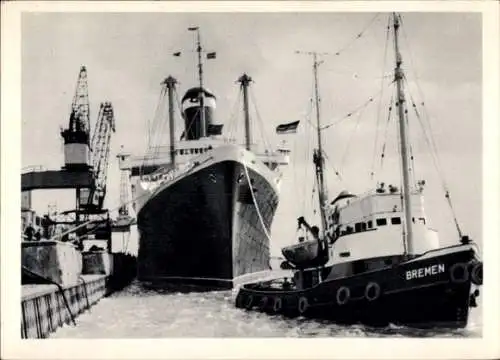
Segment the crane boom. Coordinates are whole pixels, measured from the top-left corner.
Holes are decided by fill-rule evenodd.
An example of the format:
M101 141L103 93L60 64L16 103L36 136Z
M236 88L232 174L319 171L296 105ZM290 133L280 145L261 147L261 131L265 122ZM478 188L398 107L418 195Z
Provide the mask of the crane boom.
M100 104L100 106L96 128L93 134L91 144L93 153L92 162L95 180L95 189L92 201L94 206L95 205L101 210L106 192L107 171L109 160L111 133L115 131L115 121L113 108L111 102L105 102Z
M79 73L75 92L72 103L68 128L61 131L61 135L64 139L65 170L76 171L88 170L90 161L90 156L89 139L90 135L89 104L87 77L86 66L82 66Z

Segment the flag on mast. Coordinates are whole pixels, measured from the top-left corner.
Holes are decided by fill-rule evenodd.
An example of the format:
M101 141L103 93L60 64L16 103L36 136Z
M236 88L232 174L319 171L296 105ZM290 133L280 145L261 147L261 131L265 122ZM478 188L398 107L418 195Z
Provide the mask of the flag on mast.
M276 127L276 133L279 134L283 134L296 133L297 131L298 126L300 122L300 120L296 120L298 121L290 122L292 123L281 124Z

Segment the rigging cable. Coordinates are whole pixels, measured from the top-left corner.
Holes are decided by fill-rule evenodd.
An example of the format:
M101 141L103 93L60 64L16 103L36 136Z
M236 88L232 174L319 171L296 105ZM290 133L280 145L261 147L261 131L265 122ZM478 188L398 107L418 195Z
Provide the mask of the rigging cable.
M381 157L380 164L380 170L382 170L385 156L386 145L387 141L387 137L388 129L391 118L394 101L394 94L393 94L390 101L388 110L388 114L384 134L384 141L382 145Z
M325 158L329 163L329 164L333 170L335 174L339 179L339 180L343 182L343 179L340 173L335 167L332 160L329 157L325 152L324 154Z
M381 93L380 100L378 105L376 125L374 147L372 157L372 162L370 175L372 180L375 174L375 157L378 140L378 136L379 132L378 131L380 120L382 107L382 103L384 83L384 77L382 77L380 87L381 85ZM390 31L390 16L388 16L388 21L386 27L386 36L384 44L384 53L382 67L382 74L384 74L385 66L387 59L388 47Z
M148 158L148 153L152 146L152 140L151 135L152 129L154 129L157 125L158 120L159 116L159 113L162 102L162 100L164 96L166 91L166 87L162 87L160 93L159 97L154 114L153 119L153 123L150 127L149 125L149 121L148 120L147 145L147 150L143 158L140 169L140 173L141 177L143 175L144 167L147 166Z
M432 135L432 129L431 125L425 104L423 93L416 72L413 59L412 53L405 29L405 26L403 26L403 19L399 13L399 18L403 35L406 43L408 47L408 51L410 55L410 64L413 68L413 72L415 73L415 81L419 95L422 100L421 104L424 112L426 122L429 128L430 136L430 145L429 140L425 132L425 129L418 113L415 103L412 99L414 109L424 132L424 137L430 148L433 156L433 160L437 171L443 186L445 193L445 197L450 207L451 212L456 226L459 237L462 237L462 232L457 219L451 200L448 188L444 176L441 172L441 162L439 157L439 153L433 136ZM407 81L406 76L405 79Z
M445 197L447 201L450 208L455 225L460 238L461 238L463 234L460 227L451 199L448 188L443 176L439 167L439 159L436 154L432 151L432 146L428 135L425 130L424 125L416 106L412 98L411 99L413 108L415 112L417 118L422 128L425 140L431 150L431 155L434 165L439 176L445 193ZM430 137L432 138L432 134Z
M326 125L321 127L321 131L337 125L343 121L344 120L350 118L354 115L361 111L364 111L367 106L371 104L374 100L376 98L383 93L383 88L382 88L372 95L365 101L360 105L359 105L344 116L341 118ZM387 86L391 85L392 83L391 81Z
M160 150L161 144L161 140L163 136L163 132L166 125L166 121L164 121L165 110L166 106L165 101L165 96L168 90L166 85L164 85L162 91L163 89L161 101L158 103L161 113L157 117L155 123L156 127L154 133L155 134L154 139L152 151L152 160L158 157Z
M235 138L237 134L238 125L239 123L238 119L237 112L241 104L242 92L241 86L238 91L238 95L236 100L233 105L229 118L228 124L227 135L226 140L231 143Z
M266 150L272 150L272 147L270 142L268 138L267 137L265 130L264 132L264 127L263 122L258 109L257 104L253 90L250 87L250 97L254 106L254 108L258 121L259 127L260 125L261 136L264 141L264 146Z
M177 108L178 107L181 120L183 120L183 124L182 122L183 128L184 126L185 116L184 115L182 107L182 103L180 99L179 94L176 87L175 89L174 87L175 91L174 89L175 100L177 104ZM179 140L182 140L182 134L181 132L181 137L179 137ZM175 138L175 133L174 136ZM185 137L185 134L184 135Z
M305 134L306 138L305 149L305 162L306 166L304 166L304 182L309 178L310 166L308 166L311 162L312 158L311 157L313 147L311 139L311 129L315 129L314 125L311 123L311 119L313 109L314 95L314 86L312 83L311 92L311 96L309 100L309 106L308 113L306 117L307 123L311 126L306 127ZM304 186L304 195L302 201L302 212L306 211L306 201L308 190L308 186Z
M408 140L409 146L410 163L411 169L410 167L412 179L414 185L417 185L416 180L416 169L415 164L413 151L413 147L412 143ZM405 120L407 124L408 129L410 129L410 125L408 113L408 108L405 108ZM407 136L409 137L410 132L408 130L408 134Z
M360 33L359 33L351 40L339 50L335 52L334 56L338 56L340 55L346 50L354 44L357 40L361 38L364 34L370 27L378 17L381 13L376 13L367 24Z
M367 105L360 110L356 119L355 127L351 133L345 148L344 153L343 152L340 168L344 168L345 161L347 157L348 151L352 142L351 140L352 140L359 126L360 121L361 117L365 110ZM370 98L369 102L373 102L373 98Z
M311 193L311 199L310 206L314 216L315 214L316 216L317 210L315 206L314 207L315 199L315 193L317 188L318 182L317 176L314 176L313 179L313 185ZM319 207L318 205L318 210L320 210ZM319 192L319 189L318 190Z

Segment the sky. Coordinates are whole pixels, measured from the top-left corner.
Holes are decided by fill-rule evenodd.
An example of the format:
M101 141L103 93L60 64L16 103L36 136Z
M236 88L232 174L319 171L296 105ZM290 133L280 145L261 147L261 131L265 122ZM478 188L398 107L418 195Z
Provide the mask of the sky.
M276 145L285 138L292 152L290 165L285 168L279 205L272 230L272 253L278 254L282 246L295 242L296 218L302 215L317 222L311 152L315 140L311 124L316 119L309 109L312 92L312 59L308 56L295 54L296 50L326 52L318 72L321 97L321 121L323 125L334 123L376 96L365 108L322 132L327 160L327 185L330 199L343 189L358 193L372 187L377 180L399 184L396 125L393 117L388 132L384 135L391 92L389 85L394 59L392 42L388 43L385 57L387 13L43 13L25 13L22 17L22 166L41 165L52 170L63 166L63 144L58 128L67 126L72 98L80 65L86 65L88 72L91 124L93 130L100 101L112 101L116 119L116 132L113 136L108 174L107 207L114 210L119 204L119 173L115 156L123 145L128 152L141 153L146 149L147 123L152 121L160 92L160 82L170 74L177 79L179 95L197 83L193 33L186 30L190 26L200 26L204 48L217 52L217 59L205 62L205 84L217 97L217 117L228 128L236 121L243 128L242 111L235 111L239 92L236 79L245 72L253 78L251 102L253 126L255 143L262 143L263 138ZM440 159L442 175L450 192L456 214L463 231L482 244L482 26L480 13L404 13L401 46L409 93L415 100L422 117L429 120ZM417 179L424 178L427 182L425 204L432 226L440 231L444 246L456 242L456 234L441 182L416 117L410 110L409 122ZM42 212L53 202L62 210L74 207L73 193L69 191L50 191L33 195L35 209ZM273 133L277 124L301 119L298 134L281 137ZM387 142L384 166L379 168L383 141ZM376 178L369 178L375 153ZM183 51L183 57L172 57L174 51Z

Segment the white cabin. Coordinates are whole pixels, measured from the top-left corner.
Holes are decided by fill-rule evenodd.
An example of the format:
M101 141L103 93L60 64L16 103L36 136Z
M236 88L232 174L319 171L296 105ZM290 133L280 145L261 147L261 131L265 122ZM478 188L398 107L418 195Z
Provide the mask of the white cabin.
M404 255L404 215L402 207L402 194L396 187L390 187L391 191L372 191L358 197L352 197L341 199L327 206L328 232L335 241L330 250L330 264L340 263L372 258ZM437 231L429 228L423 205L423 196L420 189L411 193L413 241L415 254L420 254L430 250L439 248L439 241Z

